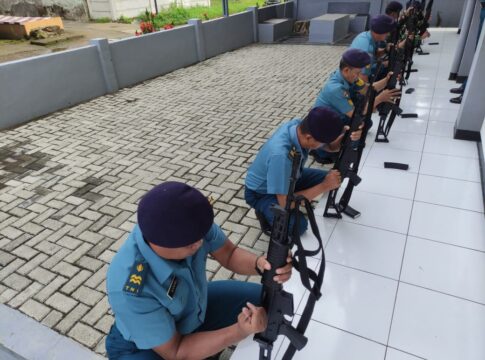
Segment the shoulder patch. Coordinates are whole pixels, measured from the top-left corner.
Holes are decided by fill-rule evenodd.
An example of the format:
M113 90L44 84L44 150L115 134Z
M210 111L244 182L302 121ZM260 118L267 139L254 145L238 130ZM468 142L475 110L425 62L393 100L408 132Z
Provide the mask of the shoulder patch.
M130 274L125 283L123 287L123 292L131 295L138 296L140 295L146 280L146 276L148 268L148 264L144 262L140 262L136 261L133 265L130 271Z
M349 98L350 96L349 92L345 90L343 90L343 95L345 98Z

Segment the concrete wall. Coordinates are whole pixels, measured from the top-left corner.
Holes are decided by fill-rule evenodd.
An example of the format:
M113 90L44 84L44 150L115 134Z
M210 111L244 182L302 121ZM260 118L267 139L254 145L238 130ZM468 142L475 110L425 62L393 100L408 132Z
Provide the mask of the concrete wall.
M483 74L485 74L485 31L481 31L480 37L476 51L474 54L469 76L455 126L455 138L473 140L479 139L485 115L485 103L483 100Z
M202 22L202 30L205 46L205 53L207 58L248 45L253 42L253 18L251 12L244 12L224 18Z
M0 0L0 14L8 14L14 16L54 16L52 15L60 16L66 19L77 20L81 19L85 21L88 17L88 9L85 0Z
M257 13L255 8L250 11L203 23L199 20L191 21L191 24L173 29L121 40L110 43L105 39L91 39L91 45L83 48L46 55L0 64L0 84L9 86L0 86L0 129L15 126L36 118L79 103L117 90L195 63L224 52L236 49L257 41Z
M121 40L110 44L111 56L119 86L120 88L132 85L151 78L164 74L182 67L188 66L197 62L197 46L195 36L195 31L193 26L188 25L174 29Z
M350 2L370 2L370 15L373 16L384 12L386 6L391 0L297 0L298 14L298 19L310 19L326 13L329 2L337 2L341 1ZM438 11L442 19L441 24L442 27L458 27L461 14L461 10L464 6L465 0L435 0L433 5L432 18L431 22L432 26L436 25ZM398 0L403 4L405 4L407 0Z
M0 64L0 84L10 84L0 87L0 128L10 127L29 120L79 103L106 94L106 89L98 53L95 46L89 46L83 48L16 61Z

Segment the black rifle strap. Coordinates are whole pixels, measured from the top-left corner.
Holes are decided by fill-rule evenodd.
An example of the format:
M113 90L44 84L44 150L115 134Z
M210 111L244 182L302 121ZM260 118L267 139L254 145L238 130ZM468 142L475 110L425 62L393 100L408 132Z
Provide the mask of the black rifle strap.
M301 317L296 328L299 333L304 334L311 319L316 301L321 298L321 286L322 288L325 269L325 257L323 243L311 204L309 200L300 196L294 209L298 210L298 205L303 202L305 206L312 231L318 242L318 249L315 251L321 251L321 261L318 274L308 268L305 256L301 256L305 251L299 235L298 230L300 212L296 210L293 237L293 241L297 248L296 254L298 255L298 260L294 259L294 267L300 272L300 276L303 284L309 291L309 296ZM291 360L297 349L290 343L282 359L283 360ZM313 280L313 288L310 284L310 279Z

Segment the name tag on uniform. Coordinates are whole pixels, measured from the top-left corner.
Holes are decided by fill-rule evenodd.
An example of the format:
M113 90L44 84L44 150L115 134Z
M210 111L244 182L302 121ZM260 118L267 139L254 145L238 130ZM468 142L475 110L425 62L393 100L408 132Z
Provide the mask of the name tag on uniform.
M174 276L173 276L169 287L167 293L167 295L172 301L178 284L178 279Z

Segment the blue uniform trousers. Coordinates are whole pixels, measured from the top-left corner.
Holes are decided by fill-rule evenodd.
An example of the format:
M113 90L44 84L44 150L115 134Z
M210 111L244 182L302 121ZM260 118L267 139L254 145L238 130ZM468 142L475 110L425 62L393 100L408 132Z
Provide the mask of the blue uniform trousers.
M273 223L274 214L271 210L273 205L278 204L277 198L275 194L262 194L250 189L246 187L245 190L245 199L248 204L257 211L263 214L271 226ZM295 192L301 191L312 187L322 182L329 171L317 169L304 168L300 177L297 181L295 187ZM308 229L308 222L304 215L300 211L299 232L300 236ZM290 226L289 230L292 234L295 220L294 213L290 219Z
M232 280L226 281L214 281L208 283L208 300L206 314L204 323L197 329L194 332L215 330L229 326L237 322L237 317L247 302L260 306L261 302L261 293L262 289L260 284L250 283ZM152 350L139 350L133 342L125 340L114 323L106 339L106 346L107 354L110 360L164 360Z

